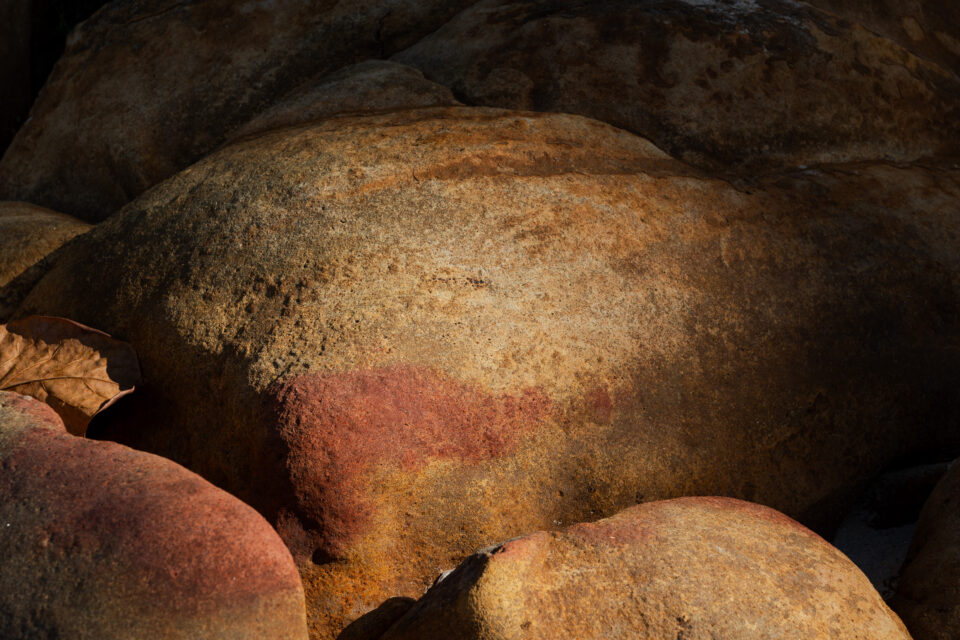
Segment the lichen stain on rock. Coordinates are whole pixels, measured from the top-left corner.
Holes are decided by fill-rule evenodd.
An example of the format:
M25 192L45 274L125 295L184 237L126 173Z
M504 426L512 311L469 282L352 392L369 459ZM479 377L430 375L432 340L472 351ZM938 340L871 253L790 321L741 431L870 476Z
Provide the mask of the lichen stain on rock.
M517 394L495 394L424 367L400 365L328 374L308 374L277 382L268 393L269 420L274 421L286 446L286 461L304 519L319 528L319 550L337 558L354 536L362 532L371 508L363 477L379 468L399 468L406 472L415 472L432 460L441 459L476 462L500 457L512 451L521 435L543 423L553 412L553 402L537 389L525 389Z

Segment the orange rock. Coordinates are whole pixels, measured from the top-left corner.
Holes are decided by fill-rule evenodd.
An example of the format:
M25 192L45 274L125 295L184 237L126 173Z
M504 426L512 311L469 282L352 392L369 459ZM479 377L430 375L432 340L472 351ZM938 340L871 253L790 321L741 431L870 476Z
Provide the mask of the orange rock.
M288 550L266 521L252 509L192 473L167 460L111 443L91 441L68 435L58 417L47 406L25 396L0 391L0 548L0 637L12 639L46 637L116 639L134 636L162 639L302 639L307 638L302 586Z
M763 502L811 524L824 525L889 461L928 446L958 446L954 428L960 365L946 349L960 333L960 179L950 165L849 164L763 177L737 186L701 175L630 133L581 117L467 108L441 108L335 120L266 134L226 147L156 188L66 248L18 311L74 317L135 345L145 384L112 409L101 435L173 458L254 505L275 524L301 565L314 634L327 638L389 596L418 596L440 569L495 541L565 523L597 519L644 500L719 493Z
M575 113L596 118L643 135L680 159L718 169L753 174L777 165L792 166L863 159L909 160L948 149L957 152L960 129L960 77L917 57L893 42L793 0L670 0L582 2L578 0L537 0L533 2L487 0L477 3L394 59L423 70L428 78L448 86L467 104Z
M4 320L42 275L45 267L40 263L45 257L71 238L90 229L89 225L70 216L22 202L0 202L0 321Z
M901 570L897 592L892 604L917 640L950 640L960 637L960 510L956 507L960 499L960 468L955 462L946 475L938 484L924 506L907 558Z
M102 220L147 188L179 171L223 143L227 133L256 115L309 78L365 59L392 55L442 24L469 0L352 0L348 2L251 2L240 5L233 0L206 0L202 2L171 2L167 0L138 0L108 4L70 34L65 52L37 98L29 121L20 129L0 163L0 199L26 200L92 221Z
M909 633L856 566L823 539L778 512L753 504L722 498L687 498L643 504L596 523L576 525L562 532L531 534L476 553L440 581L382 636L368 636L368 640L510 640L595 639L706 640L715 638L760 639L832 639L909 640Z

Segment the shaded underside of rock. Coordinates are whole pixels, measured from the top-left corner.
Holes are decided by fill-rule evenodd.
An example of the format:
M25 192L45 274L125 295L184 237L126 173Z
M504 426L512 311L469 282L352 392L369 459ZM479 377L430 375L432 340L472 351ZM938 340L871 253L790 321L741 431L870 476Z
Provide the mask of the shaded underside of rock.
M239 4L231 0L207 0L170 3L166 0L128 0L109 4L71 32L66 49L36 101L29 121L23 126L0 162L0 198L25 200L99 222L146 189L192 163L222 143L229 131L244 123L312 76L369 58L389 56L439 26L469 1L387 0L251 2Z
M960 511L957 506L960 502L960 467L955 462L934 490L924 507L905 562L901 570L897 592L892 604L916 640L947 640L960 636Z
M758 505L723 498L688 498L643 504L592 524L579 524L557 533L534 533L476 553L438 583L382 636L370 636L368 640L477 640L592 639L709 640L716 638L759 639L910 639L906 629L852 562L814 533L777 512Z
M135 637L199 639L307 638L302 587L288 550L263 518L252 509L173 462L112 443L90 441L67 434L58 417L47 406L24 396L0 391L0 548L0 636L11 639L56 637L104 640Z
M447 24L393 59L423 70L428 78L450 87L460 100L473 105L574 113L596 118L643 135L682 160L718 169L750 172L775 165L788 166L866 159L909 160L950 149L955 152L960 119L960 78L918 57L891 41L793 0L720 1L716 0L611 0L597 3L577 0L484 0L461 12Z
M408 66L382 60L370 60L346 67L333 73L310 79L250 121L229 134L228 139L233 140L257 133L345 114L370 114L382 111L409 109L421 107L452 106L459 104L448 88L426 80L421 72Z
M270 133L225 148L156 188L66 248L17 313L61 314L98 326L135 345L146 385L114 409L102 435L174 458L260 509L276 525L302 566L314 634L326 638L390 595L417 596L436 573L477 548L526 532L602 517L640 501L684 495L724 494L763 502L811 524L827 524L865 481L895 458L925 447L955 447L958 319L960 183L952 165L846 164L770 176L737 186L703 176L626 131L574 116L449 107L333 121Z
M4 321L43 274L43 266L39 264L44 258L71 238L90 229L89 225L73 217L23 202L0 202L0 321Z

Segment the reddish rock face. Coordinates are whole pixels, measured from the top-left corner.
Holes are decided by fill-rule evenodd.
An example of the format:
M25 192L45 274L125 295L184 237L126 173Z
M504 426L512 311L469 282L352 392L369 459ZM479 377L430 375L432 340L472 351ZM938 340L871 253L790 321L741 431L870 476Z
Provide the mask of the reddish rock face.
M65 51L37 99L29 122L20 129L0 163L0 198L28 201L99 222L149 187L191 164L224 142L227 133L251 119L309 78L366 59L391 55L442 24L469 0L355 0L348 2L308 0L239 4L233 0L170 3L166 0L139 0L110 3L71 32Z
M957 147L960 118L960 77L861 27L791 0L665 0L582 2L578 0L480 1L394 59L423 70L428 78L452 88L460 99L471 105L576 113L605 121L647 137L679 159L720 170L754 174L772 167L879 158L909 160Z
M939 482L924 507L906 560L900 572L898 588L892 605L901 617L916 640L947 640L960 636L960 508L960 466L955 462L944 478Z
M535 428L550 416L550 400L541 392L529 389L516 396L491 394L481 388L452 380L428 369L405 366L394 366L376 370L301 376L284 382L270 392L275 412L271 417L280 428L280 434L289 450L287 464L306 522L316 524L318 538L313 545L315 550L330 556L344 555L353 539L368 525L370 505L366 504L365 476L376 466L398 467L405 473L415 473L432 461L449 459L468 464L512 454L520 434Z
M945 346L960 337L960 182L953 165L846 164L763 176L734 184L704 176L628 132L577 116L465 108L442 108L343 118L266 134L231 145L174 177L57 253L57 262L17 312L61 315L101 327L136 346L146 383L100 427L101 434L173 458L257 507L276 526L299 560L314 635L328 638L390 596L419 596L437 573L480 547L529 532L600 518L642 501L689 495L730 495L763 502L811 524L824 525L884 464L927 447L956 447L960 364Z
M910 635L856 566L824 540L780 513L754 504L719 498L686 498L640 505L595 523L577 525L559 533L535 533L477 553L440 581L383 634L366 636L368 640L501 640L575 638L583 640L648 638L654 640L736 638L744 640L810 638L909 640Z
M41 403L21 396L0 391L0 524L0 545L5 550L0 562L0 635L4 637L130 638L130 633L157 638L306 638L302 588L289 552L267 523L251 508L170 461L111 443L91 441L68 435L55 413Z

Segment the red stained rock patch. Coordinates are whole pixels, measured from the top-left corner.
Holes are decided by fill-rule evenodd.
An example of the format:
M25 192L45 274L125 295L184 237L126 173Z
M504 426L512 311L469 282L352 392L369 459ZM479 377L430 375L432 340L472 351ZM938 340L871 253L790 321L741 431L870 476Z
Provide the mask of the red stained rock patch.
M499 457L512 451L520 435L542 423L552 412L552 402L540 391L528 389L517 395L497 395L426 368L407 366L394 366L379 369L304 375L280 382L270 391L271 420L276 420L288 449L287 462L301 510L321 528L320 549L335 556L353 536L361 531L370 509L362 477L378 468L398 468L412 473L434 459L480 461Z

